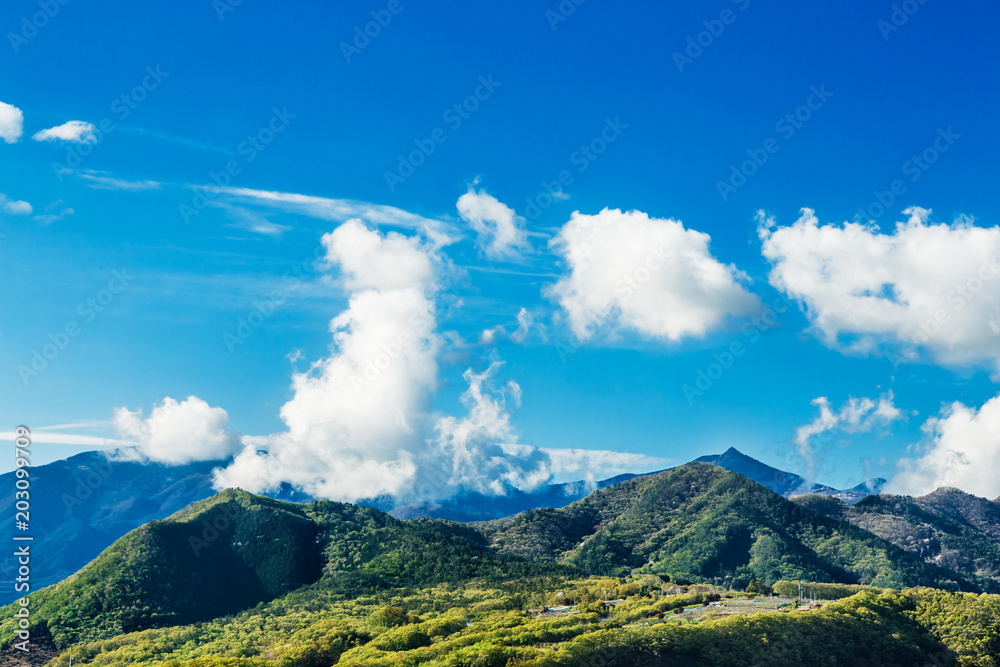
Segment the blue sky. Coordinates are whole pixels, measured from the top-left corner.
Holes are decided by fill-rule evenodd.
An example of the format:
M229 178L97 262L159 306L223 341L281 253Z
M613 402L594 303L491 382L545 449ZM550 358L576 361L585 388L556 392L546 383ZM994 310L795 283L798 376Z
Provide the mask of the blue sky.
M324 235L357 216L378 239L397 232L434 259L437 282L424 293L435 306L435 380L408 386L430 426L413 437L432 437L441 418L475 419L467 368L478 374L503 361L486 380L518 383L520 400L508 394L497 431L480 422L484 440L639 454L671 464L734 447L770 463L838 485L852 485L871 475L895 476L902 457L913 491L922 483L962 483L995 497L1000 491L946 467L955 442L982 441L965 458L988 463L996 453L986 407L995 395L996 349L987 335L962 334L990 321L1000 281L975 291L945 338L910 347L899 341L955 272L974 271L996 240L997 70L997 3L813 3L789 8L750 0L660 4L498 2L447 8L421 2L349 2L305 8L263 2L53 4L41 28L39 3L17 0L5 13L0 102L22 111L23 135L0 145L0 255L6 279L0 328L0 397L8 425L55 426L74 444L39 443L38 462L65 457L99 438L147 439L151 431L111 424L116 407L148 414L167 397L199 399L226 412L230 430L255 437L296 429L280 413L297 398L291 375L332 357L330 324L359 289L385 290L388 283L345 271L345 264L316 265ZM641 325L687 285L658 275L627 306L611 297L582 317L595 324L582 341L556 284L588 288L604 269L573 271L568 236L574 210L614 243L640 223L600 217L604 208L643 213L654 238L681 220L685 235L668 237L697 247L693 230L711 237L705 251L730 281L699 325L675 335ZM456 203L472 188L475 205L512 209L520 247L493 254ZM881 229L859 232L872 252L837 249L835 237L790 231L804 207L843 233L861 208ZM27 382L20 368L71 322L80 332ZM698 396L686 391L736 341L745 352ZM240 322L276 293L282 302L239 345L226 344ZM796 443L796 430L820 416L819 397L827 397L835 419L818 437ZM890 236L911 205L932 211L908 237ZM775 302L786 310L756 338L744 326ZM510 335L523 308L532 318L524 334L481 339L483 331L501 324ZM814 282L858 274L884 267L874 286ZM884 286L884 303L912 308L844 309L844 299L877 298ZM851 398L873 400L858 412L836 412ZM71 121L93 124L96 134L73 137ZM34 140L35 133L60 126L65 138ZM369 22L382 19L374 37L355 40ZM424 146L411 173L399 163ZM343 408L326 396L330 421ZM875 417L880 396L895 407ZM806 276L817 257L831 266ZM435 246L432 228L453 241ZM946 225L940 245L929 229ZM774 220L770 237L758 211ZM199 193L209 205L191 214ZM912 161L929 150L934 164Z

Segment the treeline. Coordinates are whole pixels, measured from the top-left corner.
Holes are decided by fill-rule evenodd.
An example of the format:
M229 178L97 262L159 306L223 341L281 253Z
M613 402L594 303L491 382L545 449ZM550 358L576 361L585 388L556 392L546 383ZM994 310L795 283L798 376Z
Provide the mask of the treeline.
M738 613L739 607L711 607L732 594L700 585L677 595L643 594L636 582L591 578L576 580L550 580L554 599L577 602L572 613L554 616L519 607L524 602L510 591L478 585L455 587L448 584L403 594L399 591L353 599L327 600L319 612L290 611L277 603L210 623L146 631L74 647L74 664L107 667L142 665L161 667L297 667L301 666L390 667L430 665L493 667L638 667L642 666L764 664L775 667L810 665L959 665L971 667L996 667L1000 650L1000 597L915 588L903 592L863 590L813 611ZM51 663L60 667L68 664L68 652ZM690 621L692 608L703 610L699 622ZM824 588L827 598L846 591Z
M804 598L809 599L815 596L819 600L837 600L851 596L863 591L869 591L881 594L882 589L869 586L857 585L810 582L803 582L802 591ZM788 598L796 598L799 594L799 582L781 580L774 583L771 589L773 595Z

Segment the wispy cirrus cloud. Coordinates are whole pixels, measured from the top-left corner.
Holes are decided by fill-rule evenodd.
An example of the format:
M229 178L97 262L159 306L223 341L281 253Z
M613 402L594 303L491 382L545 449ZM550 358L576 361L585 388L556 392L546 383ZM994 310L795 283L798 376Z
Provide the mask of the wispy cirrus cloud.
M235 206L220 202L212 202L215 207L223 208L232 221L229 226L252 233L275 238L280 238L286 232L293 228L289 226L276 223L270 220L265 214L243 207Z
M75 213L74 209L65 205L64 201L60 199L47 204L42 214L35 215L33 219L41 224L42 226L46 226Z
M432 241L439 246L447 245L455 240L451 226L447 221L425 217L391 206L375 204L356 200L324 197L284 192L231 187L191 186L232 198L233 202L261 206L323 220L342 222L352 219L363 219L371 224L395 226L422 231Z
M163 183L151 180L128 180L112 176L104 172L89 170L71 172L76 176L88 182L89 187L94 189L124 191L131 192L162 189Z

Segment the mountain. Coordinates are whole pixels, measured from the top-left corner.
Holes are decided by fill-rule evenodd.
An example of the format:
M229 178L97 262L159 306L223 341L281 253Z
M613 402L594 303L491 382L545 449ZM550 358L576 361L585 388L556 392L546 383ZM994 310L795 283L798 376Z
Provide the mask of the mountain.
M544 563L533 565L521 558L492 551L478 532L459 524L428 520L400 521L376 509L326 501L298 504L230 489L196 503L162 521L152 521L126 534L75 574L55 585L32 594L32 619L57 646L160 626L199 622L235 613L322 580L321 591L354 594L395 587L433 584L484 576L514 578L530 571L564 573L566 567ZM0 622L0 643L11 639L14 620Z
M979 577L1000 580L1000 503L975 496L953 488L941 488L926 496L914 497L884 494L869 496L851 507L836 500L804 496L794 500L801 505L865 529L922 558L927 562L944 566L967 577Z
M151 521L162 519L198 501L213 496L211 471L225 462L198 462L177 466L108 459L102 451L90 451L32 469L31 526L36 551L32 561L32 579L38 585L56 583L79 569L94 558L113 542L130 531ZM11 558L0 561L0 600L16 598L13 588L16 564ZM14 534L14 495L6 494L0 501L0 528L8 535ZM284 488L273 496L292 500L309 499L289 488ZM0 475L0 487L14 489L14 472Z
M544 485L535 490L527 492L508 484L503 495L491 495L475 492L465 492L437 502L402 505L388 510L391 515L399 519L420 518L432 518L463 522L485 521L509 516L540 507L563 507L588 495L595 489L601 489L634 478L638 474L622 474L615 477L589 484L582 481L567 483Z
M732 447L720 455L711 455L699 457L695 461L709 463L743 475L754 480L778 494L787 497L810 494L834 496L849 504L853 504L872 494L879 493L887 480L880 478L873 479L846 490L840 490L820 484L808 484L807 480L795 474L774 468L743 454Z
M707 463L692 463L654 475L639 476L595 492L563 508L534 509L510 518L469 525L422 518L402 521L374 508L322 500L302 505L229 489L128 533L75 574L55 586L31 593L31 641L50 664L64 665L70 645L79 664L206 666L384 665L421 663L494 665L655 664L702 664L697 655L720 655L714 664L735 664L753 654L755 664L799 665L825 642L837 645L837 664L918 664L932 652L956 650L987 656L997 642L969 643L956 628L987 628L1000 621L1000 598L922 590L899 595L829 585L856 597L817 616L769 614L759 620L712 621L697 633L672 634L678 623L641 628L672 610L681 615L710 603L709 588L692 588L690 594L665 598L666 588L689 580L743 586L758 576L767 586L782 578L902 587L919 585L979 592L995 585L931 564L863 529L810 508L811 503L847 505L832 497L813 496L793 502L743 476ZM11 649L16 623L14 604L0 611L0 664L26 664ZM532 619L529 607L577 603L576 616ZM771 641L777 646L778 662L758 652ZM539 647L563 646L553 663ZM622 600L611 609L600 600Z
M165 517L215 493L211 486L210 472L218 463L208 462L172 467L155 464L109 461L102 452L87 452L32 469L31 526L35 544L31 575L37 584L54 583L79 569L117 539L147 522ZM7 600L15 597L12 583L17 563L7 558L0 565L1 590ZM14 534L14 495L6 494L0 500L3 534ZM0 474L0 485L14 489L14 473Z
M210 497L214 493L211 472L225 461L191 463L177 466L109 459L101 452L87 452L32 469L32 526L38 555L32 561L33 580L40 585L58 582L96 557L102 550L129 531L151 521L160 520L197 501ZM502 496L467 492L433 503L396 505L391 497L363 500L359 504L380 509L400 519L431 518L462 522L485 521L511 516L537 507L561 508L586 497L595 489L603 489L636 477L632 474L624 474L591 485L582 481L547 485L528 493L509 485ZM801 477L766 465L731 448L722 454L698 459L741 474L784 496L798 493L805 482ZM10 559L0 562L0 601L14 599L13 583L15 564ZM852 503L869 494L864 485L844 491L814 484L811 492L831 495ZM0 499L0 525L9 535L14 533L13 495ZM302 503L313 499L286 486L268 496ZM0 474L0 484L13 489L14 473Z
M489 495L471 492L459 494L451 498L431 503L412 504L395 507L389 502L360 501L387 511L397 518L435 518L461 522L484 521L506 517L535 508L560 508L582 499L595 489L602 489L635 478L638 474L623 474L600 481L592 485L581 482L547 485L529 493L508 485L503 495ZM694 461L709 463L740 474L785 497L791 497L808 493L832 496L852 504L867 496L880 491L886 480L877 478L845 490L818 484L809 485L805 479L795 474L774 468L748 456L731 447L724 454L702 456ZM652 475L662 471L642 474Z
M109 459L101 451L91 451L32 468L32 528L36 553L32 561L32 579L39 586L57 583L90 562L112 543L130 531L150 522L163 519L195 502L211 497L216 491L212 485L212 470L227 463L223 461L198 462L176 466ZM481 521L512 515L533 507L548 506L561 507L586 496L594 487L583 482L545 485L532 493L509 487L505 496L467 493L436 503L396 506L390 498L369 499L358 503L385 510L402 519L427 517L458 521ZM9 558L0 562L0 603L18 598L12 587L17 564ZM0 499L0 528L8 535L14 534L14 496L9 494ZM285 485L277 492L263 495L295 502L306 502L314 499ZM15 480L13 472L0 475L0 486L13 489ZM622 475L596 484L600 488L632 476Z
M994 587L997 583L967 578L923 560L872 533L837 518L818 513L806 505L793 503L749 478L707 463L691 463L656 475L639 477L594 493L562 509L541 509L476 526L498 551L570 564L586 572L617 576L653 573L694 581L729 581L740 589L757 577L766 581L802 579L892 587L920 585L971 590Z

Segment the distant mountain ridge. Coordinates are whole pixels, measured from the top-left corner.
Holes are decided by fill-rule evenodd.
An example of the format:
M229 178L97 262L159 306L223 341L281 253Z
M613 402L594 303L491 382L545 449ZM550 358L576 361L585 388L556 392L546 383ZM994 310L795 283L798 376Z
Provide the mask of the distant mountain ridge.
M118 538L150 521L163 519L186 506L214 495L211 472L225 461L198 462L177 466L107 459L104 453L93 450L32 469L32 524L37 554L32 563L32 577L36 586L56 583L82 567ZM433 518L461 522L488 521L543 507L561 508L587 497L591 492L633 479L640 474L627 473L593 483L581 481L546 485L529 493L508 485L506 494L500 496L469 492L433 503L397 505L389 498L361 500L357 504L386 511L398 519ZM799 493L805 480L799 476L770 467L732 448L720 455L699 457L698 461L709 462L745 476L786 497ZM0 561L0 601L13 599L14 560ZM810 492L833 496L853 504L870 493L862 489L838 490L815 484ZM13 495L0 498L0 525L9 536L14 532ZM261 495L302 503L313 499L287 485L276 492ZM0 485L13 489L13 473L0 474Z
M145 629L202 622L234 614L280 598L282 610L303 609L322 597L371 595L384 591L467 581L519 582L527 578L571 576L654 577L659 581L716 583L742 589L757 577L769 585L779 580L803 580L900 588L919 586L975 592L1000 590L1000 582L965 576L925 560L862 528L812 509L809 502L793 502L738 473L697 461L654 475L639 476L595 492L563 509L544 508L486 523L462 524L431 519L398 520L376 509L328 501L292 504L231 488L127 533L70 578L32 594L33 637L47 637L59 649L80 641L94 642ZM0 646L10 643L18 623L9 606L0 617ZM846 505L837 499L809 496L824 503Z
M931 562L849 522L813 509L809 503L792 502L755 481L712 464L693 462L655 475L641 476L605 489L561 509L543 508L476 526L500 552L573 565L585 572L620 577L639 574L667 574L673 579L700 581L730 581L735 588L743 588L754 578L860 583L897 588L917 585L966 590L1000 590L1000 581L964 575ZM847 507L840 499L807 496Z
M176 466L121 460L109 460L102 451L88 451L32 469L31 506L31 532L33 536L32 585L38 587L56 583L83 567L116 540L132 530L151 521L162 519L198 501L212 496L217 492L212 486L212 470L225 463L221 461L199 462ZM14 599L13 583L16 565L15 559L5 559L0 564L0 601ZM6 535L14 535L14 497L12 493L0 497L0 527ZM270 496L286 500L301 501L310 499L286 486ZM14 472L0 475L0 484L4 488L14 489Z
M876 478L860 484L850 489L842 490L819 484L808 485L807 480L798 475L774 468L743 454L732 447L720 455L709 455L696 458L695 462L707 462L748 477L777 493L786 497L809 494L823 495L836 497L848 504L853 504L870 495L879 493L888 480Z

